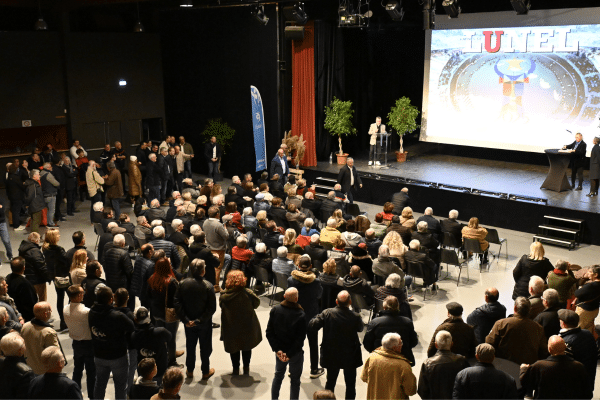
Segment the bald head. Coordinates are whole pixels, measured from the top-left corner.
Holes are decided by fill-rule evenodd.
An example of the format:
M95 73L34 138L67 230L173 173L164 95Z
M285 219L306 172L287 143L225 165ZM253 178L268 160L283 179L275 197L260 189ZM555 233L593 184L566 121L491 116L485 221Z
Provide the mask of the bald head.
M548 350L551 356L564 355L566 350L566 345L563 339L563 338L558 335L554 335L549 338L548 343Z
M499 292L496 288L492 287L489 288L485 290L485 296L486 302L488 302L489 303L498 301L499 297Z
M291 287L286 290L284 294L284 297L286 301L294 303L297 303L298 299L298 291L295 287Z
M360 276L361 270L359 266L355 265L353 266L352 266L350 270L350 274L353 278L357 278Z
M39 302L34 305L33 311L34 315L38 320L46 322L46 321L50 319L51 313L51 307L50 303L46 302Z
M337 296L336 300L336 304L341 307L345 307L348 308L351 304L351 300L349 292L345 290L342 290Z

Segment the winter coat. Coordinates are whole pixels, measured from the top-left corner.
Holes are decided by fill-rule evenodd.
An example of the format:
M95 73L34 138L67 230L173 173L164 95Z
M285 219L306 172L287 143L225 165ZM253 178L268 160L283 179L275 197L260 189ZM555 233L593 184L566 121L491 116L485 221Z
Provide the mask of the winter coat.
M363 331L364 325L361 316L348 308L337 306L325 310L312 319L309 323L308 332L318 332L319 329L323 328L323 337L321 345L321 354L320 363L322 367L335 369L354 368L358 368L363 364L362 360L360 344L358 333Z
M179 268L181 261L179 254L176 247L172 242L162 239L156 239L150 242L153 246L155 252L161 249L165 251L165 256L171 260L173 270L177 270Z
M421 399L451 399L456 375L463 369L470 367L466 357L462 355L455 354L448 350L438 350L434 356L429 358L422 364L419 378L418 393Z
M174 298L179 284L176 279L172 278L167 286L161 291L156 290L149 285L147 287L147 297L150 301L150 312L153 318L163 321L165 321L166 315L166 308L174 308Z
M110 305L104 305L96 304L90 309L89 316L89 323L92 336L95 357L106 360L114 360L126 356L128 351L128 339L130 335L134 330L134 322L122 312L116 310Z
M418 343L418 336L414 328L413 322L408 318L402 316L397 312L389 310L384 310L379 313L377 317L372 319L369 323L363 341L363 345L367 351L371 352L381 346L381 341L384 335L391 332L398 333L401 337L403 344L401 354L409 361L410 365L415 365L415 359L412 350Z
M0 363L0 386L2 389L2 393L1 397L7 399L24 399L28 398L28 392L31 382L36 376L31 368L26 362L25 357L7 356Z
M70 191L76 190L77 186L77 171L71 164L67 165L64 165L61 167L63 174L65 178L65 190Z
M20 175L16 172L12 173L9 173L6 182L6 189L7 195L10 201L22 201L25 197L25 187Z
M186 324L190 321L194 321L197 323L205 323L211 321L213 315L216 311L216 299L214 289L214 284L202 278L195 279L191 277L183 280L179 285L176 291L174 299L174 306L182 322Z
M554 335L558 335L560 331L560 324L558 316L558 310L561 308L558 306L553 306L555 307L548 308L541 312L535 317L534 322L536 322L542 326L547 339Z
M294 303L284 300L281 304L277 305L271 309L266 331L266 336L273 351L274 352L282 351L290 358L302 351L306 335L307 323L305 313L303 309L298 303Z
M495 354L497 358L504 358L519 364L523 363L532 364L538 360L544 358L548 355L547 342L542 326L528 318L524 318L517 314L514 316L503 319L496 322L491 331L486 338L486 342L494 346L495 350Z
M113 247L106 250L103 256L103 263L106 279L106 285L115 291L119 288L129 288L133 271L132 263L128 252L125 248L117 247Z
M321 305L321 309L331 308L336 306L336 298L340 291L344 289L343 286L343 279L336 274L332 275L328 274L320 274L319 278L323 291Z
M25 259L25 276L33 285L40 284L44 284L50 281L50 277L46 263L43 255L40 246L27 240L23 240L19 248L19 255Z
M69 276L70 266L67 258L65 249L63 247L56 245L50 245L48 248L43 250L43 254L46 261L46 264L50 278L54 279L56 277L65 277Z
M57 194L60 183L56 180L54 176L51 172L45 170L41 170L39 175L43 193L44 196L54 196Z
M393 351L387 350L382 347L374 351L366 361L362 371L361 379L365 382L368 382L367 397L368 400L382 399L409 399L409 396L415 395L417 390L417 379L413 373L410 365L405 357Z
M157 161L148 161L146 166L147 170L147 174L146 183L148 187L160 186L162 181L163 176L163 172L160 166Z
M201 259L205 261L205 272L204 279L205 279L214 285L216 284L216 274L215 270L219 268L220 263L219 259L215 257L206 244L194 242L189 247L190 254L189 258L190 262L196 259Z
M307 323L319 313L320 309L320 300L322 296L323 290L320 282L312 271L293 270L288 280L288 287L295 287L298 291L298 304L303 308L306 315Z
M136 257L133 269L130 288L130 295L141 297L142 293L141 294L143 284L142 280L145 273L149 268L154 267L155 262L140 255Z
M453 317L451 316L444 321L435 331L433 335L427 353L429 358L436 354L435 341L435 337L438 332L442 330L448 331L452 336L452 345L451 352L462 355L468 358L473 358L475 355L475 350L477 343L473 327L464 322L461 317Z
M547 277L548 273L554 269L548 258L544 258L541 260L536 260L530 259L528 255L523 255L517 264L513 271L513 276L515 284L512 296L513 300L520 296L529 297L529 281L532 276L540 276L544 281Z
M472 313L468 315L466 322L474 328L477 341L478 344L485 342L485 338L491 330L495 323L497 321L506 317L506 309L503 305L496 301L496 302L487 303L475 309Z
M132 196L140 196L143 194L142 189L142 176L137 161L130 160L128 169L129 189L129 194Z
M255 310L260 304L260 300L251 290L243 288L236 289L227 289L221 293L219 300L219 304L221 308L221 333L220 340L223 341L226 353L234 353L251 350L257 346L262 340L262 333L260 323L257 317Z
M25 204L28 205L28 213L32 215L38 212L40 212L47 207L46 203L44 199L43 192L40 183L32 179L28 179L24 184L26 193Z
M567 350L566 354L572 357L574 360L582 363L586 369L591 387L593 388L594 386L597 369L597 349L593 334L588 330L577 327L561 332L560 335L564 340L567 346Z
M591 152L590 161L590 166L589 179L600 179L600 146L596 143L592 148Z
M105 184L108 188L106 195L107 199L116 199L121 198L124 196L122 180L121 172L117 168L111 170L109 176L105 179Z
M526 394L535 399L548 399L552 398L561 399L591 399L593 395L585 368L580 362L574 360L566 355L556 355L536 362L525 371L521 370L520 377L521 382Z
M570 271L563 274L562 271L555 270L548 273L547 278L548 288L552 288L557 290L559 298L560 303L566 304L567 300L573 297L576 286L577 281L572 272Z
M481 399L485 398L506 399L517 399L517 386L514 378L503 371L498 370L490 363L478 363L472 367L466 368L458 373L454 384L453 395L453 399Z

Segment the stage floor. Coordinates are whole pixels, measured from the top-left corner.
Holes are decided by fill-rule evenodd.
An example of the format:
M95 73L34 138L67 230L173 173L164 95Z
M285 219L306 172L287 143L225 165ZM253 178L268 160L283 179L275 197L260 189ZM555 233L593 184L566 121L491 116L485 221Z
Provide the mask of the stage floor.
M443 155L426 154L412 157L404 163L389 160L390 169L383 169L368 165L368 159L355 159L355 166L359 171L395 177L399 177L455 186L477 189L484 191L505 193L547 199L550 206L597 213L600 212L600 201L599 197L590 198L585 195L589 192L588 170L584 172L584 183L582 191L567 191L559 193L540 188L545 179L550 166L543 166ZM329 172L337 172L340 166L326 162L318 162L318 166L312 168Z

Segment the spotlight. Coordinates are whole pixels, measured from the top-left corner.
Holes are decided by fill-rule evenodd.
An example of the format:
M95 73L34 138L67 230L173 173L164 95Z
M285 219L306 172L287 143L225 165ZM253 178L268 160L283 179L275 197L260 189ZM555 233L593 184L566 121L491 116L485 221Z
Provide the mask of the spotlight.
M449 18L458 18L458 17L461 12L461 8L459 4L459 0L443 0L442 5L445 10L445 11Z
M180 7L184 7L186 8L193 7L193 3L192 0L182 0L180 3Z
M264 6L260 5L259 6L255 6L251 13L256 19L259 22L263 25L265 25L268 23L269 19L265 14L264 10Z
M307 14L303 9L303 6L300 2L292 6L288 6L283 8L283 12L285 17L287 21L292 21L300 25L303 25L307 23L309 18Z
M392 20L396 21L400 21L404 18L404 13L403 9L401 5L401 0L399 1L395 0L391 0L386 3L385 8L385 9L392 19Z
M45 22L43 18L41 6L41 2L38 0L38 20L35 22L34 29L38 31L43 30L47 30L48 26L46 22Z
M137 9L137 21L134 27L134 29L133 31L137 33L143 33L145 30L143 25L141 22L139 8L139 2L136 3Z
M338 13L340 17L349 17L350 15L352 10L347 7L349 6L344 5L340 5L338 9Z
M512 6L517 13L518 15L522 15L527 14L531 6L530 0L511 0L511 2Z

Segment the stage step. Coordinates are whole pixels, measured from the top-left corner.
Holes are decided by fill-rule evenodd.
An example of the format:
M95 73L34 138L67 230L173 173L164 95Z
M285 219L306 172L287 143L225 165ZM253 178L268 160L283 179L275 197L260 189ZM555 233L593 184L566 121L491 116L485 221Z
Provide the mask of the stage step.
M575 240L561 239L554 237L546 235L542 235L538 234L533 236L534 241L541 241L539 242L545 241L557 244L565 245L569 247L569 249L573 249L574 248L576 244Z
M328 182L333 182L334 184L337 183L337 180L332 178L321 177L317 177L316 180L320 180Z
M567 233L575 235L580 231L577 229L572 229L558 226L546 225L539 225L539 228L542 229L555 231Z
M544 218L556 221L561 221L566 223L577 224L581 225L586 221L579 219L573 219L555 216L553 216L545 215Z
M538 234L533 237L534 241L541 241L555 244L568 246L570 250L576 247L581 242L583 235L583 228L584 220L567 218L557 216L545 215L544 218L544 223L538 226Z

